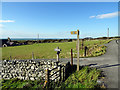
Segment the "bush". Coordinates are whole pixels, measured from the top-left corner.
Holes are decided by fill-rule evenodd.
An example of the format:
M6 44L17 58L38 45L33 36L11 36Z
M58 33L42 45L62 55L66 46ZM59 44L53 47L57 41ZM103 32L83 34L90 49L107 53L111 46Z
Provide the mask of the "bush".
M72 39L68 39L68 42L72 42Z

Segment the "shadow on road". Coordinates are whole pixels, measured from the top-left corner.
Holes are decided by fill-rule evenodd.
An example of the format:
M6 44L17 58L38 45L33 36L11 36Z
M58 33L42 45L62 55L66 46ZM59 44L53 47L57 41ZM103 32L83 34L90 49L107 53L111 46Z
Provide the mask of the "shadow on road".
M96 68L104 68L116 66L120 66L120 64L108 65L110 64L104 64L106 65L94 66ZM86 66L89 66L98 65L96 64L98 63L94 64L90 64Z
M98 66L95 68L104 68L116 66L120 66L120 64L117 64L113 65L104 65Z

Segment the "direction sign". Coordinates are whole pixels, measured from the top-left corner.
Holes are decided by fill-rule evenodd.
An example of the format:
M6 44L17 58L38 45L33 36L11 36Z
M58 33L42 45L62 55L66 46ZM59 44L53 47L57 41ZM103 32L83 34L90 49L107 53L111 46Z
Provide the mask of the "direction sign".
M77 31L71 31L71 34L77 34Z
M54 49L56 51L61 51L61 49L56 49L58 48Z

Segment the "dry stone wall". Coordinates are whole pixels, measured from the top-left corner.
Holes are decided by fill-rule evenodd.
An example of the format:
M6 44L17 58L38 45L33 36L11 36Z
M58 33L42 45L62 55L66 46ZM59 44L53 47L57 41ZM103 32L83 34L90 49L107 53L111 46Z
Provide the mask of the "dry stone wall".
M62 64L57 62L58 61L46 60L47 61L43 60L38 60L40 61L36 60L38 61L32 60L10 60L12 61L8 60L3 60L2 63L2 70L1 75L3 79L8 79L17 78L25 80L37 80L41 79L45 80L46 71L47 67L50 71L51 70L54 68L57 68L57 66L59 70L59 64L60 65ZM51 74L55 73L54 69L53 71L51 71ZM55 78L55 76L52 78L50 79L53 79ZM58 73L60 72L56 73L56 74L60 74Z

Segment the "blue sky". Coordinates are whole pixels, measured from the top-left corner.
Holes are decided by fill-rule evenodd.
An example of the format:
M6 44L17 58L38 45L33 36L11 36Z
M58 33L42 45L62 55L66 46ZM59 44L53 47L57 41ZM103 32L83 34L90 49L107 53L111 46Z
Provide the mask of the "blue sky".
M2 0L2 2L119 2L119 0Z
M110 30L110 36L117 36L118 34L118 15L117 17L118 11L118 3L116 2L69 2L17 2L3 2L2 5L2 20L0 20L0 30L2 33L2 38L8 38L6 37L17 38L37 38L37 34L39 34L39 37L42 38L76 38L76 35L72 35L71 36L70 31L76 31L78 28L80 31L80 36L81 38L88 37L98 37L107 36L107 28L111 29Z

